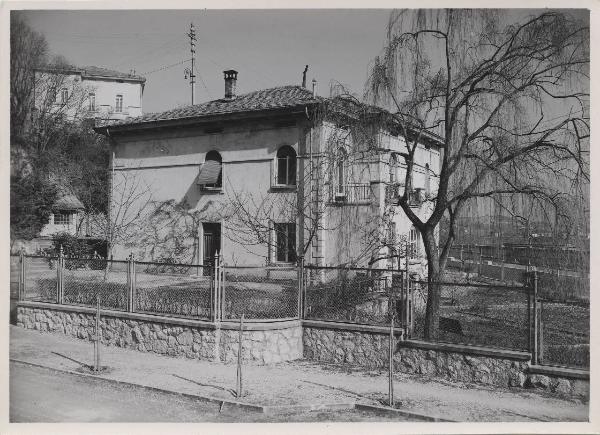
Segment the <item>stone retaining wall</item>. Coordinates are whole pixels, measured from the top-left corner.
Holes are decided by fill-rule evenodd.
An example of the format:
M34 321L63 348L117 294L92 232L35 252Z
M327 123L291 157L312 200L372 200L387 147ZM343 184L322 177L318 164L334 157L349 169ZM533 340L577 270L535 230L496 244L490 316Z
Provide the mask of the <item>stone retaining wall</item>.
M445 344L437 344L414 341L408 341L401 344L397 343L394 355L394 370L399 373L417 374L432 378L504 387L518 387L542 389L560 395L577 397L585 400L589 399L589 381L558 375L543 375L530 372L529 355L521 352L502 351ZM337 363L354 364L371 368L388 368L389 336L383 328L349 325L330 327L324 326L314 327L308 326L318 322L305 322L303 330L304 356L309 359Z
M145 315L102 311L100 323L103 344L133 349L140 351L214 361L233 362L237 360L239 331L233 329L238 325L232 324L222 324L217 328L214 323L161 318ZM246 324L244 327L263 330L243 330L243 351L242 356L244 361L260 364L274 363L303 358L301 322L282 322L281 327L277 325ZM42 308L19 306L17 316L17 326L47 332L61 333L81 339L92 340L95 332L95 316L89 308L62 307Z
M534 388L555 394L589 400L589 374L583 371L531 366L528 353L447 344L412 341L397 343L394 356L395 372L417 374L425 377L504 387ZM386 368L388 364L388 332L386 328L310 321L288 321L269 323L246 323L243 335L243 361L259 364L269 364L304 358L311 360L350 364L370 368ZM237 361L239 326L231 322L216 323L102 310L101 315L101 331L103 344L168 355L231 363ZM17 308L17 326L47 332L61 333L86 340L93 340L95 321L94 309L88 308L29 302L20 302Z

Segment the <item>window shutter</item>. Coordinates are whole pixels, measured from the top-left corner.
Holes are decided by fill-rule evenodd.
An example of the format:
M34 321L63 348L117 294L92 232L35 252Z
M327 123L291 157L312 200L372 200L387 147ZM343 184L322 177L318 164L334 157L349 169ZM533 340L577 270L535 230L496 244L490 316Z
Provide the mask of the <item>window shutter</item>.
M200 176L201 176L204 164L205 163L200 163L199 168L196 184L201 185L201 180Z

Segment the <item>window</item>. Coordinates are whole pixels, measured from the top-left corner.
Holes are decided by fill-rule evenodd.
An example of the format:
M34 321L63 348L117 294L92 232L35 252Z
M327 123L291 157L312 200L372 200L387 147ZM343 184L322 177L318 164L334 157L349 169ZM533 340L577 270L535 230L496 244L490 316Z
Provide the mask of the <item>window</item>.
M276 262L287 262L289 263L296 262L296 223L275 223L274 225L276 253L275 258Z
M116 98L115 111L118 112L122 112L123 108L123 96L121 95L117 95Z
M52 104L56 102L56 90L55 88L51 88L48 92L48 102Z
M72 214L68 212L56 212L58 213L54 213L54 224L57 225L70 225L72 221Z
M90 93L89 96L89 110L92 111L96 111L96 104L95 95L94 93Z
M218 189L222 188L222 156L216 151L212 150L206 154L205 162L202 164L198 178L198 184L208 189Z
M408 249L409 249L408 256L410 258L417 258L420 253L420 235L417 229L413 226L410 230L409 236L409 240Z
M283 146L277 151L276 164L277 171L276 172L276 185L284 185L291 186L296 185L296 152L291 146Z
M68 100L68 90L65 88L64 87L61 91L61 104L66 104Z

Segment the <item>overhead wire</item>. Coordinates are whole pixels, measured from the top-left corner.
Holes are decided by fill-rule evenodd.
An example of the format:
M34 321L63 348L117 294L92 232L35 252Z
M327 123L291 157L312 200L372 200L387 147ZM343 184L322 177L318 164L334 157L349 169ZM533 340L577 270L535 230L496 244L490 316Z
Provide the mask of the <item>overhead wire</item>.
M157 69L141 73L139 74L143 75L147 75L164 70L171 68L175 66L180 65L191 60L191 58L187 58L176 63L158 68Z

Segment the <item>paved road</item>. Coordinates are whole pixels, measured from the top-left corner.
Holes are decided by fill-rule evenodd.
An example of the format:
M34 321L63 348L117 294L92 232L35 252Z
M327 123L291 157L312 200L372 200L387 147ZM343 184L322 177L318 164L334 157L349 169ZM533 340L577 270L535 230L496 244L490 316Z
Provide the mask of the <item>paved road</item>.
M225 410L220 414L218 404L203 402L167 393L154 392L143 388L117 385L100 379L86 378L11 362L10 367L10 422L19 422L245 422L374 421L400 421L398 417L386 417L357 411L318 412L271 416L249 411L237 410Z

